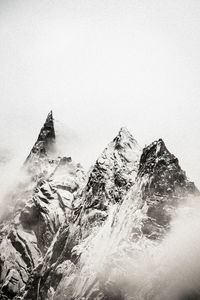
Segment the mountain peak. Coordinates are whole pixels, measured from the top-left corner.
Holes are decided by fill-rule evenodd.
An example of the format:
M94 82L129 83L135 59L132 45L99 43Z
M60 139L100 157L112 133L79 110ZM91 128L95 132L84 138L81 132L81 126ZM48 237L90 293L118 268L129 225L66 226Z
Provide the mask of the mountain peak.
M46 120L42 128L41 129L36 142L33 147L26 161L33 155L38 155L36 156L41 157L46 156L52 145L54 144L55 140L55 136L54 123L52 109L47 116Z
M46 119L45 124L49 122L53 122L53 114L52 109L48 114Z
M127 128L128 127L121 127L118 133L118 136L123 136L132 137L132 135Z
M166 277L165 262L163 271L160 266L163 256L163 251L157 251L158 247L162 249L169 240L168 232L174 224L174 219L180 212L191 219L191 209L188 198L199 195L194 183L188 181L185 173L181 168L176 157L168 151L163 140L159 139L149 145L142 150L126 127L122 127L116 136L103 151L86 177L80 165L73 163L70 157L49 157L55 141L54 121L52 111L50 111L29 156L26 170L29 171L29 178L24 177L8 196L7 202L11 203L13 207L7 206L8 211L0 223L0 268L1 272L0 293L0 299L22 299L26 300L45 299L119 299L146 299L148 295L152 299L163 299L172 286L175 292L180 291L171 282L166 286L161 282L167 282ZM153 282L148 282L151 275L151 268L143 262L143 258L150 255L153 259L159 256L154 265L155 269ZM187 295L178 299L199 299L198 294L193 296ZM145 281L139 278L145 269ZM131 276L133 268L139 276ZM181 211L175 209L181 203ZM160 281L160 272L165 275ZM187 199L186 208L182 206ZM167 261L172 258L170 252L170 257L166 257ZM178 293L172 299L177 299ZM134 283L134 289L130 288Z
M155 141L145 148L144 150L148 152L155 153L153 154L157 157L158 156L165 155L163 154L167 155L171 154L167 148L163 140L164 139L159 138L159 139Z
M124 148L126 146L132 147L133 146L139 149L140 148L137 142L132 135L128 130L126 127L121 127L117 135L114 139L113 142L115 142L115 148L117 149Z
M128 127L124 127L124 126L120 128L119 133L122 133L130 135L130 133L127 128Z
M140 165L139 172L140 172L144 169L144 165L149 164L147 163L151 162L150 164L151 168L149 169L153 169L154 164L156 163L158 158L161 157L166 160L173 158L171 157L175 158L169 151L166 146L163 140L160 138L144 148L140 160Z
M138 174L138 178L145 178L144 187L144 193L145 197L149 198L156 193L158 195L167 196L171 197L171 195L182 195L190 193L193 194L198 192L194 184L188 181L186 174L181 168L178 160L167 148L163 140L159 139L148 146L144 148L140 160Z

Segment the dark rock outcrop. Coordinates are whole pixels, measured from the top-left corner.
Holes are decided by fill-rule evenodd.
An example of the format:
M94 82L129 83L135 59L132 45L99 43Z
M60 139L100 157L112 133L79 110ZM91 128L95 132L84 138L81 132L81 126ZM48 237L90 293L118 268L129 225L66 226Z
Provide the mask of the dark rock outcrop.
M37 140L34 145L29 155L26 160L26 162L31 161L29 160L33 159L33 156L43 157L47 155L53 146L53 145L55 142L55 131L54 127L53 116L52 111L50 111L42 128L38 136Z
M24 166L24 170L30 174L35 182L39 178L44 176L46 177L50 175L53 171L55 168L58 162L59 161L53 157L55 157L56 139L54 126L53 115L52 111L50 111L42 128L34 145L25 161Z
M147 181L142 185L143 193L143 197L151 201L151 197L155 195L163 197L165 196L169 197L174 196L172 197L183 195L198 193L194 183L188 181L185 173L179 165L178 159L172 154L168 150L165 145L162 139L160 139L144 149L140 161L139 169L138 173L138 177L143 178Z
M177 159L174 155L170 153L162 139L159 139L143 149L143 152L141 156L137 178L138 184L139 182L142 202L146 205L146 210L147 218L144 223L143 231L149 238L157 238L163 235L163 230L168 228L175 208L185 199L193 195L198 196L199 192L192 181L191 183L187 178L185 173L181 168Z

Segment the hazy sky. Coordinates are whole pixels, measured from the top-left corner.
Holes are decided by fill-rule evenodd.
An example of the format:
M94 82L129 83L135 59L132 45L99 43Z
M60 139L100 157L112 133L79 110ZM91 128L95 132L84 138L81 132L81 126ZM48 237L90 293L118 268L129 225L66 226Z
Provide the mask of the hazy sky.
M0 0L0 90L1 108L0 112L1 148L16 148L16 154L22 157L27 155L49 110L53 109L57 128L63 128L66 153L87 166L92 163L106 145L117 133L121 126L127 126L142 146L162 137L171 152L178 156L182 167L187 171L188 176L200 186L200 81L200 1L196 0L55 0Z

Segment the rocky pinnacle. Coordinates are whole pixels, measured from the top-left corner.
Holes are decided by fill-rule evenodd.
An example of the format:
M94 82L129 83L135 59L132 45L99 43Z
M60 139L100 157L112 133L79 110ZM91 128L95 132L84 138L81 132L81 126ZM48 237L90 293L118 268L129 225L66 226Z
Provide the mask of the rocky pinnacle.
M50 111L43 126L40 131L39 135L36 142L33 147L29 155L26 160L27 163L31 157L34 156L43 157L47 155L48 153L48 152L53 145L55 141L55 136L54 123L52 111Z

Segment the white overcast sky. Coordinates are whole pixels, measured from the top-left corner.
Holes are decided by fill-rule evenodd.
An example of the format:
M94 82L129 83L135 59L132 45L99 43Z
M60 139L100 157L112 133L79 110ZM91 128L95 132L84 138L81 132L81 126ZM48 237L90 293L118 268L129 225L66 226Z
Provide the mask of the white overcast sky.
M62 143L67 155L71 155L85 166L92 164L101 151L116 134L121 126L127 126L142 147L143 146L162 136L170 151L179 158L182 168L186 170L189 178L200 185L200 0L0 0L0 121L1 149L16 149L15 154L23 157L27 155L49 110L53 109L57 130L63 134Z

